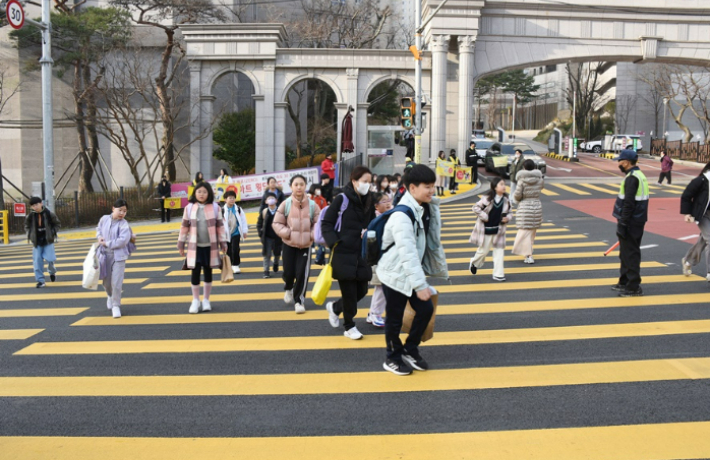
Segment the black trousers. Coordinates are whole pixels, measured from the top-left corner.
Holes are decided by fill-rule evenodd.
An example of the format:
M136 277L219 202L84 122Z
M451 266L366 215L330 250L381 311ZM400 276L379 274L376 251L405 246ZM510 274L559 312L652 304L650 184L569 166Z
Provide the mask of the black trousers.
M644 230L644 225L629 225L626 238L619 238L620 248L619 258L621 258L619 285L625 285L628 290L637 290L641 282L640 270L641 254L640 246Z
M338 280L341 292L341 298L333 303L333 311L338 314L342 313L344 320L344 327L346 331L355 326L354 318L357 313L357 305L359 301L367 295L368 289L368 282L355 280Z
M293 290L293 297L297 303L305 304L306 293L310 271L310 264L311 260L310 247L302 249L283 244L283 279L285 283L284 290Z
M240 242L241 238L239 234L231 237L231 239L228 243L228 247L227 254L229 255L232 266L239 266L241 261L240 260Z
M196 263L195 267L192 269L191 276L191 285L196 286L200 286L200 276L201 270L204 270L204 283L213 283L213 273L212 268L207 266L203 266L199 263Z
M383 284L383 289L386 300L385 336L387 347L387 359L401 362L403 353L418 353L418 348L423 334L433 314L433 304L431 300L421 301L414 291L409 298ZM400 337L404 312L408 301L416 313L408 336L403 346Z
M449 190L451 191L455 191L457 186L456 179L455 181L455 176L451 176L450 178L449 176Z
M163 203L162 201L161 204L161 222L170 222L170 214L171 210L169 209L164 208Z
M671 185L671 171L667 171L669 172L661 172L659 176L658 183L660 184L662 183L664 178L666 178L669 185Z

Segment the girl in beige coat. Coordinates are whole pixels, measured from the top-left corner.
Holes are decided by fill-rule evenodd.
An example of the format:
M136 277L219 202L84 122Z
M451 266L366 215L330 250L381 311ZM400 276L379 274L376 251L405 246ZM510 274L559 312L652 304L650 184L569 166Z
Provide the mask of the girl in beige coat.
M542 224L542 206L539 195L544 187L544 180L541 171L536 169L533 160L527 159L523 164L524 169L517 173L517 187L513 198L518 204L516 219L518 229L512 251L513 254L525 256L524 263L534 264L533 253L533 245L537 230Z
M290 185L293 194L279 206L276 212L272 226L273 230L283 241L283 279L285 283L284 303L289 304L295 300L295 310L297 314L305 313L305 298L310 270L310 249L314 240L313 231L315 224L319 220L320 208L306 196L306 178L301 175L296 175L291 178Z

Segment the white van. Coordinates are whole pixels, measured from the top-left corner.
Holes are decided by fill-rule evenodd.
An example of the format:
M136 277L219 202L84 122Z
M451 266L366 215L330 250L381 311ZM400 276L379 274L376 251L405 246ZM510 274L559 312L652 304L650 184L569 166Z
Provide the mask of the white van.
M634 139L637 139L637 150L641 151L643 148L641 136L634 134L618 134L616 135L605 135L599 136L592 140L580 144L579 148L584 151L597 153L627 149L633 149Z

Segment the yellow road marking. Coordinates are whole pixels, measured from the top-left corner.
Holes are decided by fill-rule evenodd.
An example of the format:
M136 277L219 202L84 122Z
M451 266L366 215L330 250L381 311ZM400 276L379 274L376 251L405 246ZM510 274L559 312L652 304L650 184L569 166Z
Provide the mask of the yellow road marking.
M535 241L547 241L581 239L588 239L588 237L584 235L580 234L569 234L567 235L546 235L540 236L535 238ZM455 240L448 239L450 240L442 240L442 244L463 244L470 243L468 239L463 240L459 239ZM506 241L511 242L515 241L515 236L506 237ZM535 245L535 249L539 246Z
M38 317L61 316L72 316L77 315L90 309L87 307L77 307L73 308L46 308L24 309L20 309L0 310L0 317Z
M417 373L407 378L397 379L382 370L371 372L300 374L172 376L109 376L87 377L0 377L0 397L98 397L267 395L380 393L493 389L641 382L705 379L710 378L710 358L669 359L591 363L439 370ZM710 440L707 431L703 437ZM430 458L452 458L435 456ZM684 368L693 369L691 373ZM357 454L362 458L362 451Z
M586 196L591 195L591 193L581 190L576 189L565 184L557 183L549 183L547 184L558 188L575 194L580 195Z
M475 218L473 218L469 220L451 221L446 221L442 222L442 229L447 228L453 226L468 226L471 230L475 224ZM552 223L543 223L542 226L545 227L550 227L555 225ZM506 227L511 228L516 228L516 224L510 224Z
M586 264L554 266L530 266L507 268L505 274L547 273L605 270L618 270L620 264L616 263L610 263L606 264ZM239 279L235 275L235 281L228 284L215 283L213 287L245 286L264 285L282 285L283 281L279 278L255 279ZM166 289L185 288L184 282L160 282L150 284L143 289ZM449 277L472 276L469 270L449 270ZM641 268L668 268L665 264L654 262L642 262ZM190 271L181 271L172 272L169 276L191 275ZM481 269L476 274L486 275L494 273L492 269ZM308 282L315 282L318 276L311 276ZM322 268L316 266L311 269L318 269Z
M93 460L99 458L106 460L173 460L177 459L212 460L331 460L335 458L342 460L388 460L392 459L421 460L444 459L471 460L568 460L573 459L596 460L622 459L629 460L664 460L710 458L710 422L685 422L679 423L502 431L381 435L284 437L204 438L70 437L0 437L0 444L5 460L25 460L29 451L36 458L51 458L55 460ZM344 449L333 456L333 445L378 446L364 453L361 449ZM424 374L419 374L403 380L424 379Z
M535 254L533 259L540 260L552 260L563 259L586 258L596 258L605 257L602 251L597 251L593 252L571 252L557 253ZM460 258L447 258L447 264L462 263L470 263L470 257L462 257ZM522 262L523 258L522 256L512 255L504 256L504 262L513 261ZM608 254L607 258L615 260L618 255L617 251ZM487 256L486 262L492 261L492 256Z
M31 288L35 288L36 282L29 283L6 283L0 284L0 289L10 289ZM67 287L72 287L81 286L81 280L75 281L51 282L47 282L47 286L52 288ZM147 280L147 278L143 278L135 279L131 278L127 278L122 282L125 284L141 284Z
M467 236L470 236L473 227L471 226L467 232L461 232L449 233L443 232L441 235L443 243L449 242L448 238ZM561 233L570 232L569 228L542 228L537 230L537 234L554 233Z
M628 308L696 304L707 303L707 294L686 294L684 295L665 295L640 297L615 297L576 299L572 302L568 299L518 302L442 305L437 306L437 315L467 315L551 311L608 308ZM183 314L124 316L119 322L108 316L86 317L78 320L71 326L114 326L178 324L238 323L245 322L302 321L321 321L328 318L325 310L309 311L307 315L295 315L291 312L281 311L229 313L220 313L214 312L207 315L189 315Z
M169 266L156 266L154 267L126 267L125 272L128 273L153 272L161 272L166 270L170 268ZM0 279L8 279L24 277L30 278L34 278L33 273L24 273L6 274L0 275ZM57 273L57 276L68 276L83 275L83 270L78 270L68 271L62 270Z
M541 193L542 194L548 196L559 196L559 194L546 188L544 188L540 191Z
M12 329L10 330L0 330L0 340L24 340L29 338L43 331L45 329Z
M609 245L607 243L599 242L574 242L576 243L535 244L535 250L548 249L562 249L573 248L596 247L605 247ZM461 253L462 248L445 248L445 253ZM505 247L505 250L512 250L513 246L509 245ZM460 240L463 241L468 244L468 240ZM472 251L471 256L476 252ZM444 246L446 246L446 242L444 242Z
M593 184L581 183L577 185L579 185L586 188L608 194L616 196L618 194L618 190L617 192L611 190Z

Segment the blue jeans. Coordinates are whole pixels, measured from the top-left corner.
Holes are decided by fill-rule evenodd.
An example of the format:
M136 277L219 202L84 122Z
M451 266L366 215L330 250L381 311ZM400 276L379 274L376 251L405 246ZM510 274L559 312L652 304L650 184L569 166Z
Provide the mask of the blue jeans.
M33 262L35 278L37 282L45 283L44 270L44 261L48 261L48 272L55 275L56 271L55 265L56 259L54 244L48 244L44 246L38 246L33 249Z
M326 249L325 245L317 245L316 248L317 248L316 255L316 263L319 264L325 264L325 255Z

